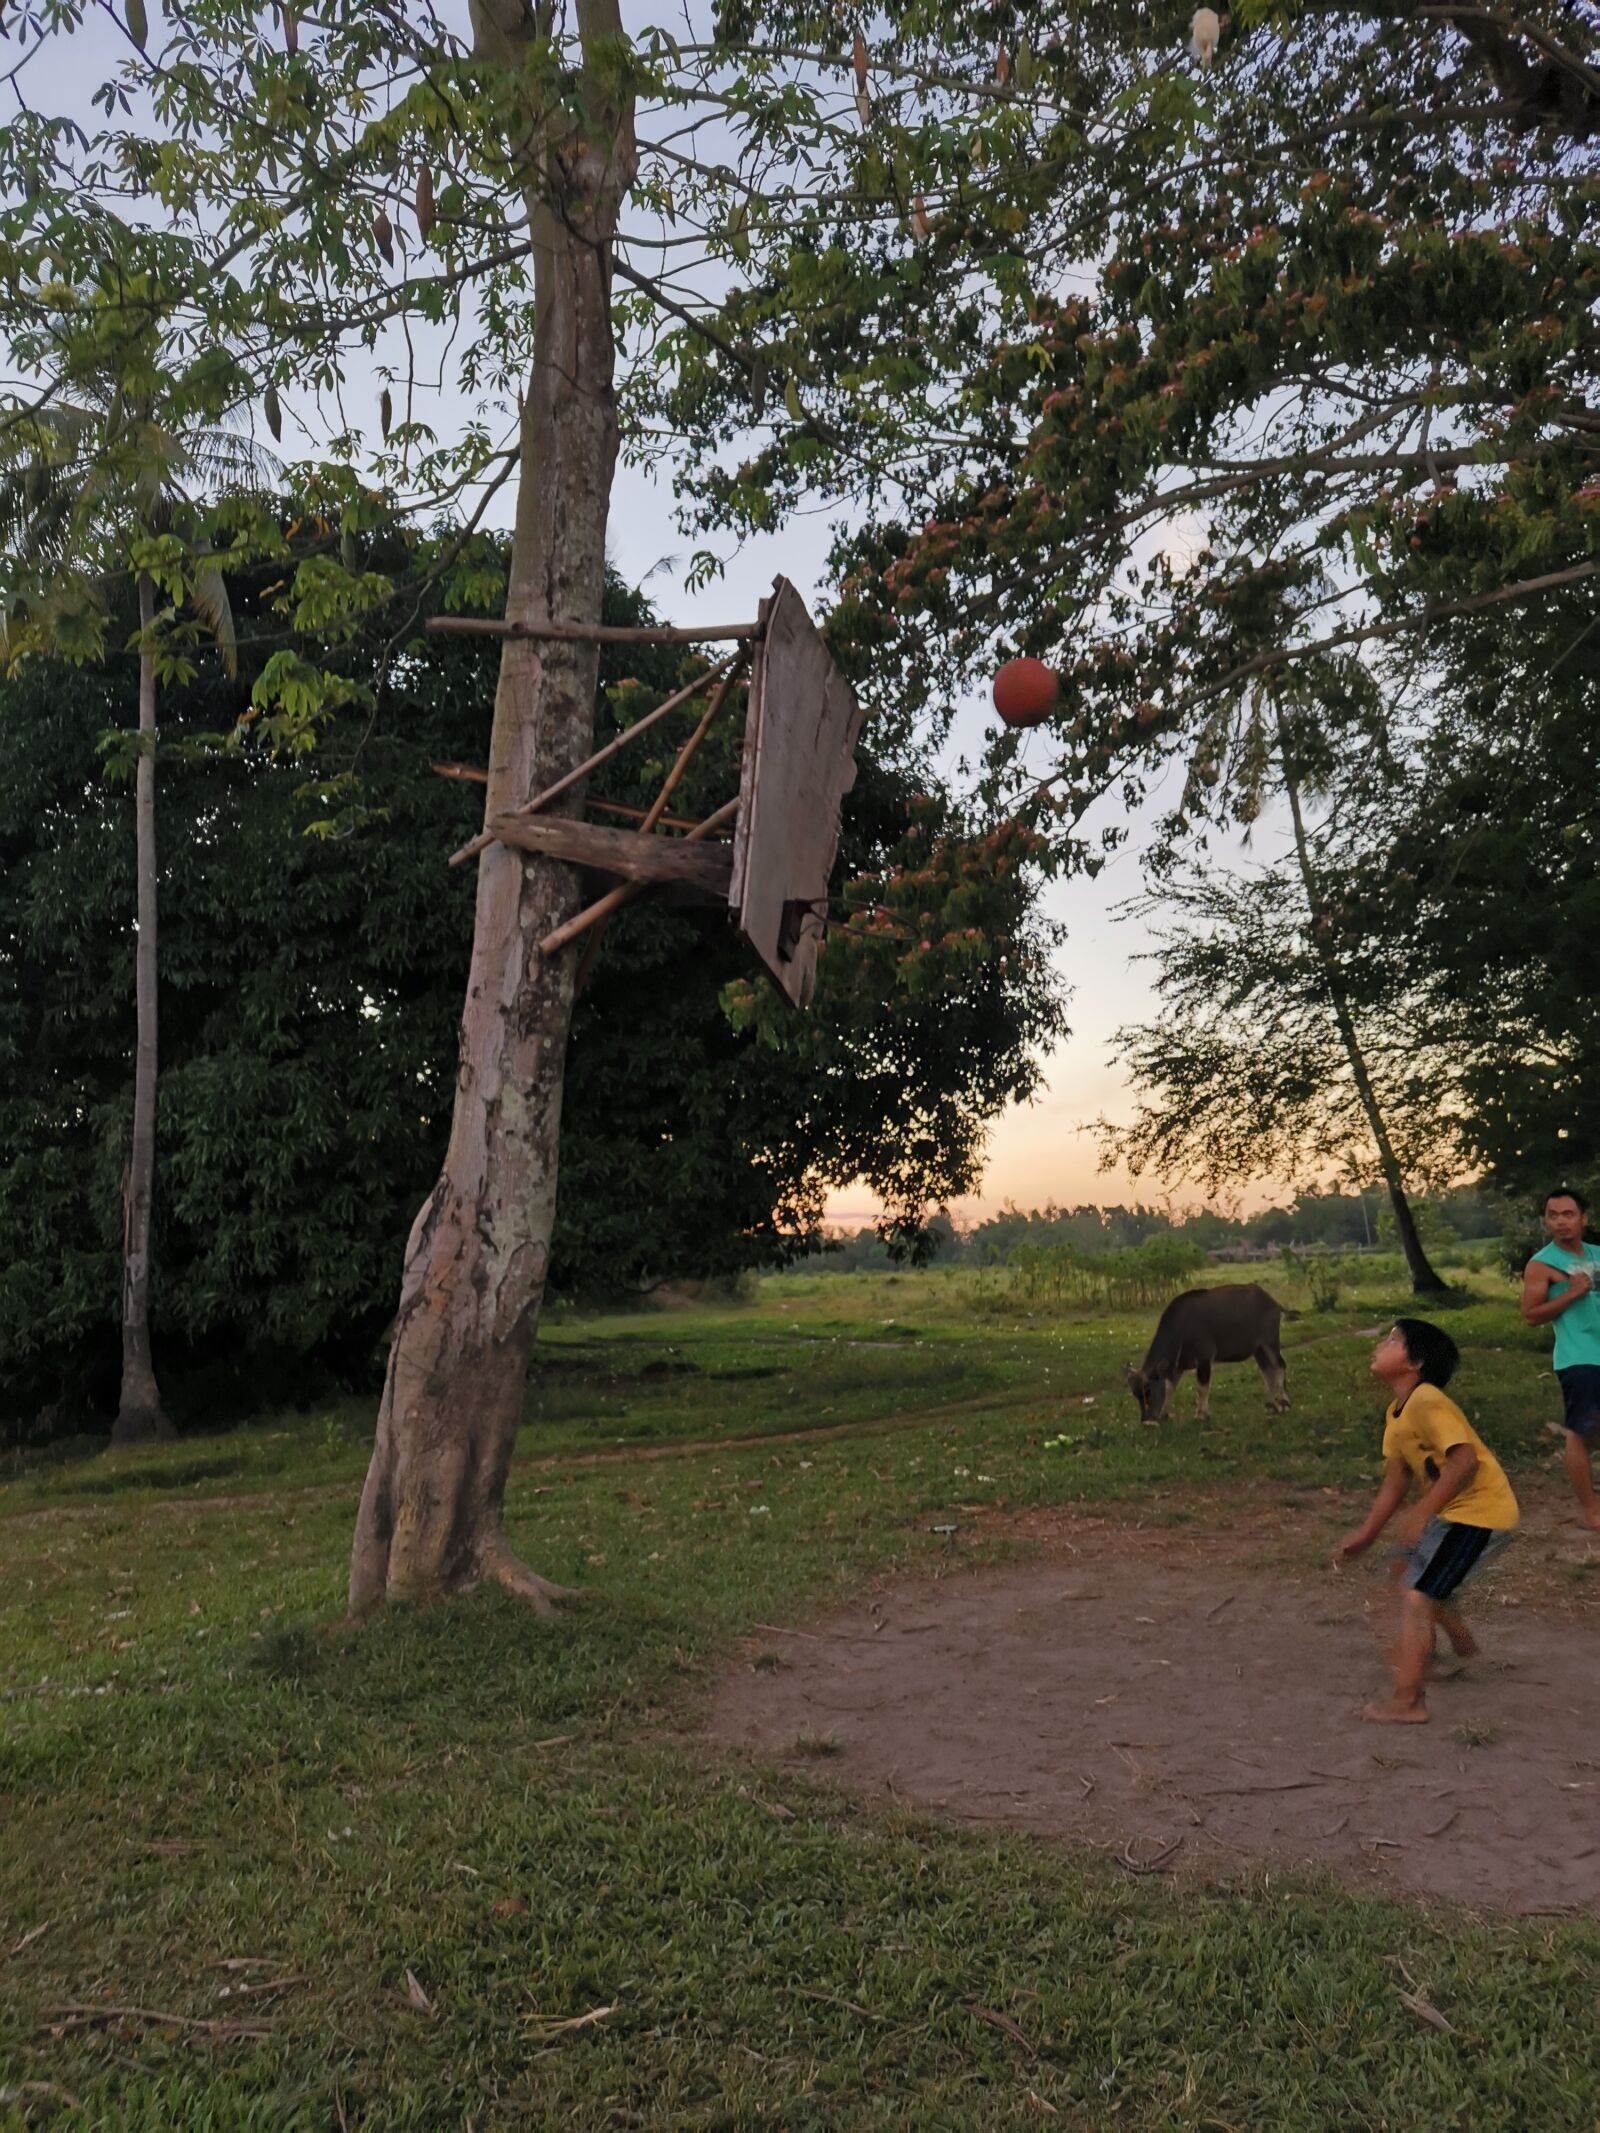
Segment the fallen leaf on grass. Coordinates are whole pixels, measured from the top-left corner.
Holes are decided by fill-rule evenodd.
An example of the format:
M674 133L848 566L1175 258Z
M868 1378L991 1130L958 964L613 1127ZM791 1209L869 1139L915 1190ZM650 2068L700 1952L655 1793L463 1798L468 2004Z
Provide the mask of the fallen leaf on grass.
M508 1897L497 1900L491 1907L492 1915L499 1916L512 1916L526 1913L528 1906L523 1900Z
M1025 2100L1043 2115L1060 2116L1059 2109L1031 2088L1025 2091Z
M269 2038L272 2034L270 2024L222 2019L192 2018L169 2012L122 2006L102 2006L85 2003L63 2003L43 2010L52 2034L59 2036L68 2028L103 2021L135 2021L202 2033L215 2041Z
M737 1788L738 1796L748 1801L777 1820L786 1823L795 1821L797 1817L794 1810L780 1802L770 1802L761 1798L747 1787L741 1786Z
M1181 1834L1148 1858L1140 1860L1133 1855L1131 1841L1120 1854L1114 1855L1117 1863L1136 1875L1153 1874L1163 1870L1167 1861L1177 1852L1184 1840Z
M0 2088L0 2106L7 2106L29 2096L62 2100L72 2109L82 2112L84 2107L80 2099L70 2091L56 2083L45 2080L26 2081L16 2088Z
M1398 1995L1402 2005L1418 2019L1445 2034L1455 2034L1454 2027L1440 2011L1422 1996L1401 1990Z
M534 2013L525 2018L528 2023L542 2026L544 2037L551 2037L597 2024L616 2011L615 2005L603 2005L577 2017L561 2018Z
M305 1973L286 1974L272 1979L230 1986L226 1985L219 1988L219 1997L243 1997L277 1992L308 1983L310 1977Z
M815 1988L796 1986L792 1988L798 1995L840 2007L862 2019L877 2023L885 2023L888 2018L874 2012L855 2001Z
M424 2015L431 2016L435 2013L434 2004L412 1971L408 1968L405 1973L406 1988L405 1997L407 2004L414 2010Z
M963 2003L969 2012L982 2021L997 2029L1032 2055L1034 2047L1016 2022L1009 2017L981 2003L975 2001Z

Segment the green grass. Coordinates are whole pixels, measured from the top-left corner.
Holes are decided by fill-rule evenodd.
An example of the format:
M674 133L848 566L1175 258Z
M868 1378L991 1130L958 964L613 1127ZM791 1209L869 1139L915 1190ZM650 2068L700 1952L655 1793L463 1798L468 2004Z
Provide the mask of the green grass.
M1230 1889L1169 1888L1022 1838L956 1832L744 1765L710 1761L691 1735L695 1699L739 1631L796 1617L871 1576L946 1564L952 1519L963 1554L983 1553L964 1506L1139 1499L1160 1515L1226 1516L1214 1493L1265 1476L1295 1490L1372 1482L1376 1407L1352 1329L1399 1307L1393 1293L1292 1323L1294 1414L1265 1419L1253 1371L1218 1374L1211 1424L1142 1429L1115 1373L1148 1332L1150 1314L1105 1326L1021 1309L965 1277L774 1280L748 1305L557 1321L535 1374L508 1522L529 1559L592 1596L552 1625L491 1594L332 1637L370 1409L317 1413L157 1450L22 1467L0 1495L0 2123L120 2128L371 2128L997 2126L1125 2127L1592 2129L1600 2112L1593 1991L1600 1927L1437 1916L1276 1873ZM1461 1396L1513 1469L1537 1455L1550 1393L1502 1288L1489 1284L1451 1323L1469 1352ZM50 2015L69 2002L268 2023L261 2038ZM1443 2036L1405 2011L1400 1990L1418 1990L1456 2025ZM713 1446L651 1461L625 1456L644 1440ZM779 1441L784 1432L844 1425L861 1434ZM221 1988L288 1978L281 1991L242 1997ZM404 2003L409 1969L434 2011ZM1014 2021L1025 2045L971 2009Z

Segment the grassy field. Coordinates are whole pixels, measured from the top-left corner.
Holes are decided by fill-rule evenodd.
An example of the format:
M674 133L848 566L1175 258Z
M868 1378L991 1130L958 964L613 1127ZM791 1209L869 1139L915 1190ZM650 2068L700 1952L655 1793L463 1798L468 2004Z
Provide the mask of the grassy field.
M981 1553L980 1506L1140 1501L1154 1517L1225 1520L1229 1487L1277 1488L1286 1507L1374 1480L1377 1414L1359 1329L1404 1305L1381 1265L1344 1309L1290 1324L1292 1416L1266 1420L1254 1371L1218 1374L1211 1423L1143 1430L1116 1373L1144 1344L1154 1313L1101 1322L1027 1306L1000 1278L942 1274L772 1279L751 1302L552 1321L534 1374L508 1523L529 1560L590 1597L551 1626L495 1593L332 1636L371 1409L301 1414L157 1450L18 1465L0 1495L0 2124L135 2128L917 2127L1593 2129L1600 2119L1595 1922L1477 1920L1407 1909L1273 1871L1226 1888L1170 1887L1019 1838L958 1832L707 1756L692 1734L701 1688L740 1632L810 1611L864 1579ZM1483 1273L1450 1323L1468 1352L1460 1396L1513 1469L1548 1462L1552 1388L1543 1342L1519 1326L1506 1283ZM1406 1976L1457 2017L1450 2036L1419 2025L1397 1997Z

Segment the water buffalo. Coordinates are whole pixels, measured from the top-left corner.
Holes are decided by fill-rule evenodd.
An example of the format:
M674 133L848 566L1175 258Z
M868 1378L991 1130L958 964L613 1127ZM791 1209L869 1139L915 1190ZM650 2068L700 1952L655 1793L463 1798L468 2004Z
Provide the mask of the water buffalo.
M1256 1360L1265 1384L1268 1413L1286 1412L1289 1404L1279 1330L1283 1309L1274 1297L1256 1284L1195 1289L1176 1296L1165 1308L1141 1367L1125 1367L1124 1378L1139 1401L1141 1421L1153 1424L1165 1418L1177 1380L1189 1369L1196 1372L1198 1389L1196 1419L1208 1417L1212 1364Z

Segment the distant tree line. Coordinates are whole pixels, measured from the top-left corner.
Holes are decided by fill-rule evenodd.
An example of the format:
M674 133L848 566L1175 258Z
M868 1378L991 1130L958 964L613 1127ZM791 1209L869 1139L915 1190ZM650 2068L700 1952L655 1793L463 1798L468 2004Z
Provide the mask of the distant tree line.
M1021 1210L1009 1206L967 1229L957 1229L946 1213L935 1214L924 1227L921 1256L925 1263L974 1266L1020 1263L1030 1251L1066 1247L1089 1257L1134 1250L1154 1238L1172 1238L1196 1249L1190 1265L1198 1265L1204 1255L1231 1247L1352 1250L1394 1244L1394 1230L1381 1193L1309 1192L1297 1193L1288 1206L1273 1206L1243 1218L1201 1208L1176 1215L1140 1204ZM1505 1233L1508 1217L1504 1202L1474 1186L1464 1185L1419 1202L1416 1210L1424 1236L1435 1245L1494 1239ZM800 1270L882 1271L904 1262L878 1228L861 1227L852 1235L837 1235L796 1263Z

